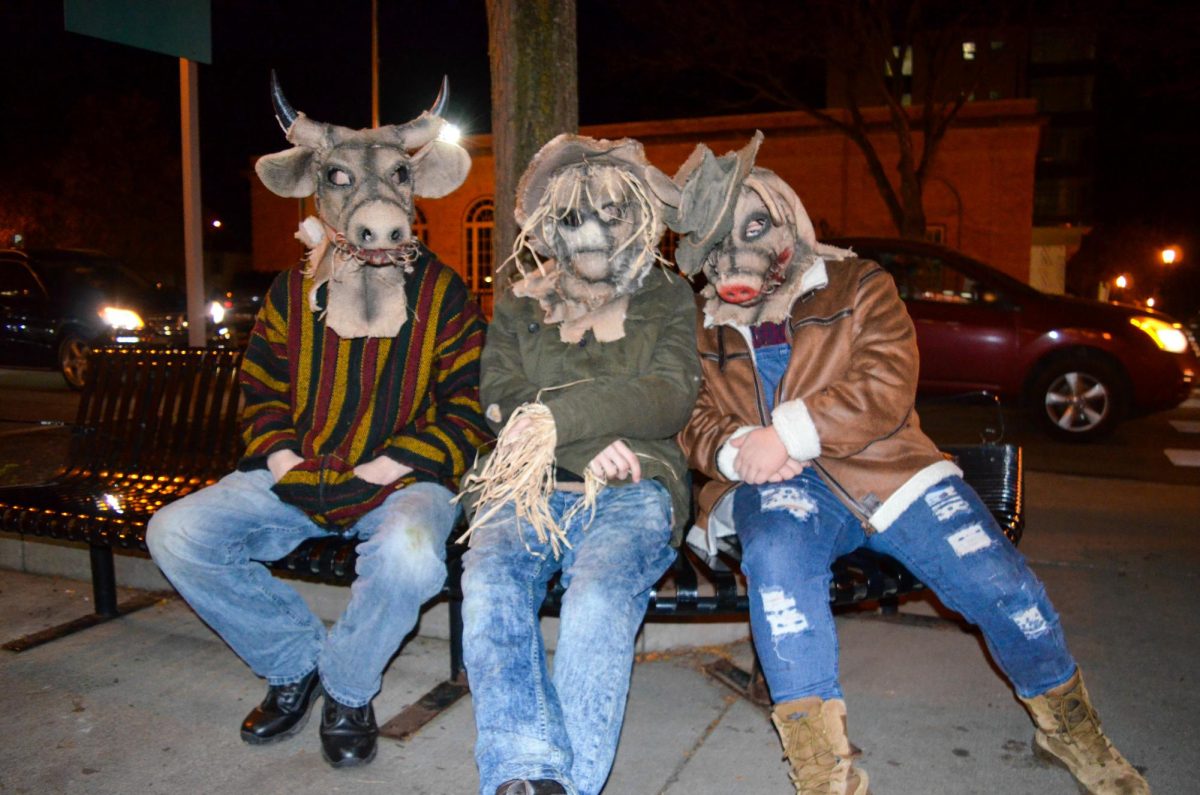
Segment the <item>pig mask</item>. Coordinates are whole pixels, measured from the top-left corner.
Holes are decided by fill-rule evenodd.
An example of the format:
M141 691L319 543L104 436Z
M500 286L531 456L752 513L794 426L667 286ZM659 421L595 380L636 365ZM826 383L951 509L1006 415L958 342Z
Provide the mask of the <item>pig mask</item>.
M751 326L766 322L782 322L788 318L793 304L804 288L804 275L821 261L845 259L851 252L817 243L813 226L797 194L775 173L752 165L763 136L758 132L746 148L717 158L701 144L674 178L682 187L679 213L671 221L682 237L676 254L681 268L691 276L702 269L708 283L703 289L705 324Z

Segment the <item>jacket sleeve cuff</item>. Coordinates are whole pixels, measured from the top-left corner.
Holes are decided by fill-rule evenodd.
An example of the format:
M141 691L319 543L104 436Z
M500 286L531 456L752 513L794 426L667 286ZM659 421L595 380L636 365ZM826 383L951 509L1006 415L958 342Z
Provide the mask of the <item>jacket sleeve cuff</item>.
M722 476L731 481L737 481L742 480L733 466L739 449L730 444L731 441L761 427L756 425L746 425L738 428L720 447L717 454L717 468Z
M788 400L776 406L772 413L772 424L783 443L790 457L798 461L808 461L818 457L821 450L821 441L817 430L803 399Z

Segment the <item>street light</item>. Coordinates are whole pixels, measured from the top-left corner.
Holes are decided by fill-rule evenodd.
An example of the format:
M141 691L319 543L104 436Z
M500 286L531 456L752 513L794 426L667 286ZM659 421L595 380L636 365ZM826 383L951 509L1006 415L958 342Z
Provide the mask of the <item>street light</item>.
M1159 253L1161 261L1164 265L1171 265L1180 262L1182 258L1182 251L1178 246L1173 245L1162 248Z
M1120 289L1126 289L1129 284L1129 280L1126 275L1122 274L1117 277L1114 281L1114 286Z

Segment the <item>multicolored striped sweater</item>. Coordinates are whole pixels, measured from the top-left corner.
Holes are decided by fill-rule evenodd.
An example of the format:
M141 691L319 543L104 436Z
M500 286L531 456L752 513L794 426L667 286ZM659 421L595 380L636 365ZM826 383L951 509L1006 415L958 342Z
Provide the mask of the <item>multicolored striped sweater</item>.
M343 339L309 308L307 296L312 284L297 268L278 276L261 307L239 374L244 397L243 432L246 450L239 469L264 468L270 453L290 448L304 460L273 487L280 498L305 510L317 523L332 530L345 530L396 490L417 481L435 481L455 490L459 478L474 461L476 449L492 439L479 404L479 359L484 339L484 321L458 275L425 250L404 282L410 316L396 337ZM384 454L414 470L386 487L371 484L353 475L353 467ZM327 284L317 292L318 304L324 306Z

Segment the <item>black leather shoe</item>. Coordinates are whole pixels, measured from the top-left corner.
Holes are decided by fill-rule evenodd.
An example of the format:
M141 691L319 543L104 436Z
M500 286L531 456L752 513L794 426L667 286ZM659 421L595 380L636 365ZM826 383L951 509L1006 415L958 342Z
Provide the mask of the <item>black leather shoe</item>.
M302 730L307 721L310 707L321 689L318 671L314 669L300 681L292 684L268 686L267 697L246 716L241 727L241 738L247 743L257 745L273 743L295 735Z
M376 755L378 731L373 708L370 703L361 707L351 707L341 704L325 693L320 731L323 758L334 768L350 767L369 763Z
M542 779L534 780L523 780L507 780L497 788L496 795L566 795L566 790L558 781Z

